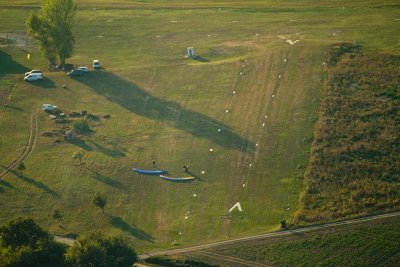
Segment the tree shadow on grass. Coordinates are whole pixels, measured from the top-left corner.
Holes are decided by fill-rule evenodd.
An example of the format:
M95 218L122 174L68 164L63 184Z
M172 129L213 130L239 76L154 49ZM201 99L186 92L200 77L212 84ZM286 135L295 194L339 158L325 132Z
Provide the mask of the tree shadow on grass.
M89 141L90 143L94 145L94 149L106 155L114 158L125 157L125 153L120 149L119 149L114 146L111 148L106 147L94 141L90 140Z
M4 105L4 107L8 109L12 109L16 111L25 112L26 112L25 110L17 106L12 105L8 104Z
M45 88L49 89L52 88L56 88L55 83L51 80L48 78L44 77L44 79L42 80L40 80L28 82L29 83L33 86Z
M20 74L23 76L25 72L29 71L29 69L25 66L13 60L11 56L7 53L3 51L0 51L0 63L1 61L0 68L0 78L5 74Z
M79 138L76 137L73 139L68 140L69 143L77 146L85 150L86 151L93 151L93 148L87 144L86 143L85 141Z
M155 120L163 121L176 128L182 130L200 138L206 138L214 143L226 148L230 148L247 152L253 150L255 146L251 141L247 140L236 133L228 126L210 117L183 107L179 103L158 98L153 96L145 90L140 88L136 85L109 72L99 70L78 80L89 87L98 94L115 103L135 114ZM223 134L216 134L218 128L223 129Z
M24 175L22 175L18 172L13 170L11 172L17 177L23 181L32 185L50 194L59 198L60 198L59 194L54 191L46 185L43 183L39 181L37 181L31 178Z
M3 179L1 179L0 182L0 186L2 186L10 188L14 188L14 186L10 183L7 181ZM2 167L5 169L6 169L6 167Z
M110 215L110 222L114 227L118 228L123 231L128 233L137 238L141 240L144 240L149 242L154 243L153 238L148 234L142 230L138 228L132 226L117 216Z
M123 184L118 181L103 175L100 173L96 171L93 171L93 175L92 177L98 181L110 186L117 188L119 188L124 189Z

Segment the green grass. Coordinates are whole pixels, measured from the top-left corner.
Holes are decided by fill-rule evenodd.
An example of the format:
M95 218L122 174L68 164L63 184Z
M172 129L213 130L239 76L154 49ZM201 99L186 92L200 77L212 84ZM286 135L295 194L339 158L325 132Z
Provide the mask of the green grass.
M237 257L251 261L269 264L276 266L394 266L400 261L400 248L397 241L400 236L400 225L398 221L383 225L362 226L358 229L333 231L329 233L317 234L312 233L307 236L300 236L288 238L280 238L259 244L228 248L224 249L218 249L217 253L230 256Z
M180 9L178 5L169 8L117 9L124 6L122 2L111 8L97 2L95 11L88 8L93 2L83 2L77 13L75 54L68 62L90 66L92 59L99 58L106 69L92 72L84 77L71 79L63 73L45 72L46 82L30 84L23 82L19 68L46 70L46 65L35 43L25 39L26 33L24 22L31 9L23 7L28 1L17 2L21 7L10 1L1 1L9 7L0 10L0 33L13 32L13 46L1 47L2 53L18 71L12 72L2 68L0 73L2 95L12 95L7 104L15 108L3 108L0 115L0 166L5 166L21 153L27 141L31 113L45 103L57 104L65 112L86 110L100 116L108 114L112 117L91 123L92 134L80 137L86 142L55 143L57 138L44 137L40 133L62 128L41 112L39 119L39 135L32 153L25 161L27 169L22 176L9 174L0 188L0 224L19 216L30 216L54 233L59 234L100 231L123 235L140 250L173 247L174 240L181 246L268 231L277 228L280 220L289 218L297 207L298 194L302 189L302 175L308 159L314 125L317 118L323 87L324 72L322 64L329 43L354 39L363 44L367 50L399 53L397 22L398 6L373 8L363 4L344 9L337 3L331 6L324 3L291 8L271 8L270 3L260 10L261 1L244 9L231 8L219 10L207 4ZM146 177L130 172L133 167L152 168L152 159L157 160L157 167L169 169L171 176L183 176L182 166L186 164L199 179L191 183L170 183L155 177ZM96 191L107 197L106 215L102 215L91 203L91 196ZM183 58L187 46L194 46L200 56L210 61L206 63ZM53 209L59 209L64 215L64 232L51 217ZM244 213L231 215L226 211L239 200ZM292 47L277 35L288 35L301 41ZM83 165L79 166L71 157L77 151L84 151ZM163 7L162 3L154 2L151 7ZM26 51L31 53L31 60L26 60ZM188 210L192 213L185 219ZM7 81L13 81L10 88Z

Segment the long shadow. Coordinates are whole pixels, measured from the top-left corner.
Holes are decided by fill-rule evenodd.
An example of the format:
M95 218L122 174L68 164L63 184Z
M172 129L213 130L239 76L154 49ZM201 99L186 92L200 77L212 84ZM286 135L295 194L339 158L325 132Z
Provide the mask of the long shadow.
M48 78L44 77L44 79L42 80L33 81L29 82L31 85L35 86L49 89L52 88L56 88L55 83L51 80Z
M11 172L15 175L20 179L23 180L23 181L35 186L40 189L50 194L59 198L60 198L59 194L54 191L48 187L48 186L41 182L35 180L31 178L20 174L19 172L12 170Z
M192 57L191 58L197 61L204 62L209 62L211 61L207 59L197 55Z
M142 230L138 228L132 226L117 216L110 215L110 222L114 227L118 228L123 231L128 233L137 238L141 240L145 240L149 242L154 243L153 238L148 234Z
M187 132L197 137L206 138L219 145L225 148L232 148L237 150L246 151L253 150L255 146L251 141L247 140L236 133L228 126L212 118L197 112L184 108L178 102L164 100L153 96L143 89L140 88L136 85L109 72L99 70L79 79L80 82L86 85L100 95L128 110L138 115L152 119L166 122L174 127ZM223 129L223 134L216 134L219 128Z
M21 79L23 78L24 74L30 70L30 69L23 65L17 62L12 59L11 55L5 52L0 50L0 79L3 75L8 74L21 74ZM32 85L45 88L56 88L55 83L51 80L45 77L43 78L45 79L36 81L30 82Z
M16 111L26 112L25 110L17 106L6 104L8 105L4 105L5 108L12 109Z
M68 140L68 142L81 148L85 150L86 151L93 151L93 148L91 146L87 145L85 141L76 137L74 139Z
M125 153L121 150L113 146L113 148L109 148L102 145L98 143L91 140L88 141L93 144L95 149L100 152L104 154L114 158L125 157Z
M14 188L14 186L10 183L7 181L3 179L1 179L0 182L0 186L3 186L9 188ZM7 169L7 167L1 166L5 169Z
M23 76L25 72L29 71L29 69L25 66L13 60L11 56L5 52L0 50L0 63L1 61L0 68L0 77L5 74L16 74L20 73Z
M123 184L122 184L118 181L103 175L96 171L93 171L93 175L92 177L100 182L101 182L107 185L114 187L124 189Z

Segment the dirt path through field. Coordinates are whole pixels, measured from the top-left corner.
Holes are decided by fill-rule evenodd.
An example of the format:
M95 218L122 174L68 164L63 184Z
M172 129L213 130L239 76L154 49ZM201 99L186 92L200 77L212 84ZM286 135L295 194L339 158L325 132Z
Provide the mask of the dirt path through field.
M35 111L32 114L30 124L30 132L28 142L24 150L21 155L10 163L0 174L0 181L2 181L7 174L15 168L16 168L18 164L28 157L29 155L32 151L34 147L36 140L38 125L38 113L39 112Z
M376 215L360 218L346 220L342 221L323 224L305 227L291 230L287 230L269 233L246 237L223 241L207 244L185 248L179 249L170 250L139 255L139 259L145 259L153 256L170 255L192 252L196 252L205 250L225 245L232 244L245 241L250 241L277 237L281 236L294 235L301 233L315 231L323 229L332 228L340 226L349 225L368 222L368 221L381 220L397 217L400 217L400 211L391 213Z

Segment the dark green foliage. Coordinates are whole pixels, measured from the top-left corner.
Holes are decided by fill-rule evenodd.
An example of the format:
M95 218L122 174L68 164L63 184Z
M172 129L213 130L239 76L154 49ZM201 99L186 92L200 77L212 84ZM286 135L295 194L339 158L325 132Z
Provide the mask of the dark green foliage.
M23 172L26 168L23 162L20 162L17 167L18 171L19 170L21 174L21 176Z
M6 226L0 228L0 266L16 267L19 266L63 266L65 247L61 244L55 242L46 231L45 231L31 219L23 219L21 218L15 221L12 221Z
M329 78L326 94L321 106L321 112L320 119L316 126L315 137L308 168L305 175L305 190L300 199L300 209L295 216L295 220L306 222L328 220L351 215L360 215L370 212L381 211L385 209L395 209L400 207L400 99L400 56L396 56L376 54L365 55L353 54L342 56L341 61L328 70Z
M353 43L349 42L345 42L343 43L339 43L332 46L329 52L329 65L333 65L337 63L341 58L344 54L354 55L360 53L362 48L360 44Z
M43 0L40 11L37 13L32 13L27 20L28 33L33 37L39 41L44 55L51 65L54 65L58 56L61 65L65 65L65 59L71 56L75 41L73 31L72 33L73 20L77 6L76 3L71 0Z
M365 227L359 230L352 230L345 233L334 233L321 235L317 234L312 237L308 237L286 238L282 238L262 244L234 247L227 249L218 250L219 253L245 259L251 261L255 261L277 266L397 266L400 259L400 245L398 241L400 238L400 224L387 225L376 227Z
M88 121L85 119L81 119L73 122L73 128L77 133L82 134L90 133L91 130Z
M81 151L77 152L76 151L73 155L73 159L78 160L79 160L79 165L82 165L82 159L84 155L85 154Z
M57 220L59 225L60 225L62 218L63 217L60 211L61 210L56 209L58 210L54 210L52 215L53 219Z
M105 238L98 234L93 234L86 237L81 237L73 246L69 248L66 254L66 261L70 264L81 267L95 267L93 266L100 267L131 267L137 260L137 256L134 250L131 249L122 239L117 237Z
M93 195L92 202L95 206L99 207L102 211L103 214L104 212L104 208L106 205L106 201L100 194L100 192L99 194L98 192Z
M90 113L86 115L86 118L87 120L98 121L100 120L100 117L99 116L95 114L90 114Z

